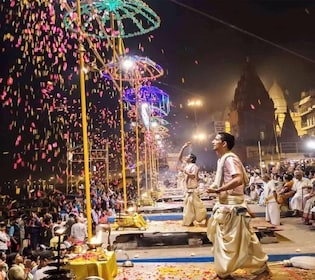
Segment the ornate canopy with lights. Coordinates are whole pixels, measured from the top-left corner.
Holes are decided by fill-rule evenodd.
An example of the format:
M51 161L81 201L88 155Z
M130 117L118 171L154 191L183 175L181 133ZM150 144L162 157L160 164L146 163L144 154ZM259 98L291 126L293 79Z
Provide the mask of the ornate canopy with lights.
M166 116L168 115L170 110L170 106L169 95L162 90L156 87L152 86L142 86L136 95L134 88L129 88L124 91L123 97L124 101L133 105L137 102L150 104L151 110L155 113L160 116Z
M118 57L117 61L114 61L106 65L103 71L103 75L109 74L110 77L115 80L120 80L132 83L139 83L154 80L163 75L164 73L163 68L159 65L150 59L146 57L136 56L129 56L125 55L125 56Z
M152 31L160 26L160 19L157 15L147 4L140 0L100 0L96 1L88 0L81 1L82 31L90 36L104 38L112 37L117 38L125 38L138 36ZM75 7L72 11L65 14L64 21L66 28L76 32L79 30L75 24L77 22L73 20L77 12ZM100 28L101 25L104 28Z

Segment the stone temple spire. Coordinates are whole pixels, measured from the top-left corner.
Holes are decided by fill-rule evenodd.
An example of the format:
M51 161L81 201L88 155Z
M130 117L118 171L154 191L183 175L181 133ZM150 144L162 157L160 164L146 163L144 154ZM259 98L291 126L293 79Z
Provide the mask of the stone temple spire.
M269 95L272 100L273 100L275 109L275 127L277 135L278 136L280 136L287 110L287 102L283 91L279 85L275 80L274 82L269 90Z
M288 107L286 112L282 130L280 138L280 142L298 142L300 138L299 139L298 133L293 121Z
M274 144L274 123L275 119L274 110L274 104L257 73L253 63L246 57L246 62L236 88L233 102L231 108L231 115L234 119L230 120L232 132L237 136L239 141L247 145L256 145L258 140L263 142L261 143L268 143L268 145Z

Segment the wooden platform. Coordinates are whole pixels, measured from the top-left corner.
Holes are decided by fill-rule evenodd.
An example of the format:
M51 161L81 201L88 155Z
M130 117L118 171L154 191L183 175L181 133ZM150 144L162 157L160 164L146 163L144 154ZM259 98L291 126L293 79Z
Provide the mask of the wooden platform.
M135 233L144 232L148 233L157 232L206 232L206 226L200 222L200 224L195 222L194 226L187 227L182 225L182 220L164 220L160 221L154 220L152 221L148 221L148 226L146 230L142 230L137 228L121 228L118 230L113 230L112 233L114 235L125 233ZM251 220L251 225L255 231L260 231L264 230L277 231L282 230L282 226L274 226L264 220L265 218L257 217Z
M174 245L178 246L183 245L191 245L189 246L198 245L202 245L210 243L206 236L207 228L204 224L195 223L195 225L190 227L183 226L181 220L167 220L165 221L148 221L148 225L146 230L135 228L121 228L117 230L112 230L111 237L112 242L116 243L120 249L132 249L144 246L146 247L155 246L170 246ZM274 232L282 230L281 226L277 227L273 226L262 218L253 218L251 224L252 228L254 229L258 237L262 243L274 243L278 242Z

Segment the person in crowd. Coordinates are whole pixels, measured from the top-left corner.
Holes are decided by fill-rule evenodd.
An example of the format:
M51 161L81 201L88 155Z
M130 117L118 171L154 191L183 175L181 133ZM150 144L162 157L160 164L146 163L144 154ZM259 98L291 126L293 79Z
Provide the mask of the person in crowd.
M52 227L53 227L52 216L48 213L46 213L43 218L43 220L41 224L40 237L40 244L45 246L48 247L50 246L50 241L53 236Z
M0 225L0 253L6 253L8 250L8 243L10 240L10 239L6 231L6 226L5 222L1 222Z
M280 210L287 211L289 210L289 198L290 198L294 195L294 191L292 189L294 181L293 180L293 175L289 173L287 173L283 175L283 177L284 183L278 193L277 200L280 205Z
M266 207L265 210L265 217L266 221L271 223L272 225L276 225L276 226L280 225L280 209L279 205L277 201L277 196L276 187L273 179L271 179L270 175L266 173L264 173L262 178L264 182L264 198L265 202L264 203Z
M18 252L20 248L21 237L20 234L20 229L19 222L21 218L19 216L15 216L13 221L9 229L9 233L11 246L11 252Z
M35 212L32 212L29 220L26 227L26 234L28 238L30 241L30 246L32 250L37 250L39 245L40 240L41 226L41 222L39 218Z
M7 257L6 253L2 252L1 254L0 252L0 263L1 263L0 267L0 271L4 277L4 279L7 279L7 274L9 269L8 265L6 261Z
M98 212L96 208L97 208L95 204L92 208L91 212L92 222L92 229L93 233L95 233L96 227L99 223L99 219Z
M99 222L101 224L107 224L108 222L108 217L110 216L107 210L103 210L100 217Z
M5 270L6 264L3 260L0 259L0 280L5 280L7 278L7 274Z
M260 175L260 171L259 169L255 169L250 172L249 183L247 187L245 187L245 192L248 196L249 194L251 185L255 185L255 186L263 184L263 182Z
M54 256L53 252L49 250L46 250L41 253L39 257L39 264L36 269L33 275L33 280L40 280L45 278L49 275L44 272L47 272L49 270L57 269L57 267L48 264L52 263L51 262Z
M73 245L71 239L71 238L66 235L64 235L63 242L63 243L68 251L70 251L72 249Z
M71 212L72 213L69 213L68 219L65 224L66 230L65 235L70 236L71 234L71 230L72 226L76 223L76 214Z
M183 215L183 226L194 226L193 222L196 221L198 222L207 221L207 211L201 200L199 196L198 185L199 176L198 178L199 168L196 163L196 156L190 152L184 159L183 156L184 150L192 144L190 142L186 142L182 147L179 153L178 159L183 165L178 169L185 175L185 193Z
M9 270L8 272L7 279L10 280L25 280L25 273L23 268L17 265L13 265Z
M33 280L33 274L31 273L32 267L33 269L32 260L30 259L25 259L24 262L25 269L24 270L25 276L25 280Z
M9 269L7 275L8 280L25 280L25 276L26 277L24 269L25 269L23 262L24 262L23 257L18 253L12 253L7 257Z
M54 238L55 234L55 228L59 228L65 226L65 221L64 223L61 215L57 215L56 220L53 224L52 227L52 235Z
M20 252L22 252L24 244L23 245L23 241L25 240L26 237L25 234L25 220L27 219L27 215L21 213L19 220L18 218L18 223L20 234L20 245L19 243Z
M300 216L303 210L303 195L306 195L309 191L310 186L311 188L311 183L309 179L305 177L304 178L304 173L302 170L298 169L294 171L294 182L292 188L293 191L295 192L291 199L290 203L290 207L293 212L292 216Z
M313 181L312 184L312 189L310 193L307 195L308 199L305 201L302 218L304 223L307 225L312 225L311 220L315 219L313 218L313 214L312 209L315 205L315 181Z
M248 201L252 203L257 203L259 199L259 193L258 193L256 185L253 182L249 187L249 191L248 195L250 200Z
M269 270L267 264L268 256L263 251L258 238L252 230L250 226L250 216L247 210L247 205L244 199L244 190L248 183L248 178L245 170L239 157L231 151L235 144L235 139L233 135L225 132L219 132L212 141L213 149L217 154L218 158L217 169L215 180L208 190L209 193L218 195L218 200L213 209L213 214L208 223L207 236L213 245L214 259L214 264L217 275L215 279L221 279L228 278L236 270L240 268L248 268L251 273L263 277L269 275Z
M83 244L85 241L87 237L87 227L82 217L78 216L76 218L76 222L71 228L71 237L73 241L74 244Z

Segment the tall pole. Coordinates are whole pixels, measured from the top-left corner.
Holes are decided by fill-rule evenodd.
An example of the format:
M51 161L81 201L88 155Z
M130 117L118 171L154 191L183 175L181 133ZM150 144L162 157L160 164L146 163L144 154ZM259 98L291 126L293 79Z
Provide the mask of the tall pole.
M125 138L124 121L124 117L123 112L124 114L123 93L123 86L122 77L120 77L119 81L119 85L115 83L117 88L119 92L120 122L121 146L121 153L122 175L122 179L124 202L124 208L126 211L127 207L127 200L126 171L125 148ZM110 41L113 52L113 59L116 60L118 54L118 55L122 55L124 51L122 39L118 37L117 44L116 43L116 38L112 37ZM115 30L115 22L114 13L110 12L110 24L111 30ZM120 72L120 76L122 75ZM117 52L118 49L118 53Z
M124 136L125 138L124 127L124 118L123 113L124 109L123 100L123 95L122 90L123 92L122 85L122 81L120 81L119 91L120 93L120 101L119 99L120 107L120 120L121 140L121 152L122 160L121 158L122 166L122 182L123 186L124 204L124 209L127 210L127 194L126 179L125 152L125 141Z
M153 189L153 163L152 165L153 161L153 157L152 146L152 142L150 141L149 145L148 149L149 147L149 163L150 185L150 190L152 193Z
M144 159L145 175L145 185L146 193L148 193L148 158L147 143L146 136L148 135L145 135L144 146Z
M106 142L106 180L107 188L109 188L109 144L110 143Z
M140 199L140 162L139 143L139 118L138 95L138 87L137 85L134 89L136 93L136 101L135 105L136 115L136 126L135 130L136 138L136 169L137 187L137 193L139 201Z
M90 186L89 160L89 153L87 129L86 103L85 84L85 75L83 70L84 68L84 48L82 42L81 33L78 33L79 55L80 71L79 69L80 85L81 101L82 123L83 141L84 163L85 186L86 204L87 227L88 235L88 240L92 239L92 232L91 209ZM81 30L81 9L80 0L77 0L78 26L79 30Z
M262 165L262 160L261 149L261 145L260 141L258 141L258 145L259 159L260 170L261 176L263 174Z
M66 166L66 194L70 193L69 192L69 145L67 142L67 151Z

